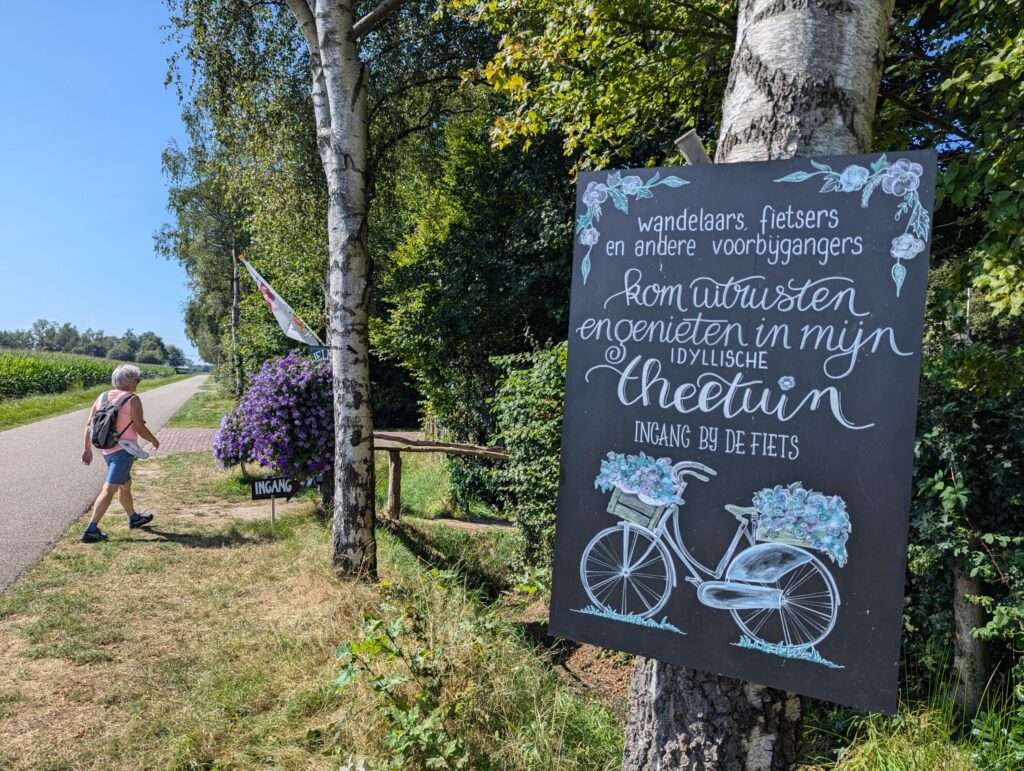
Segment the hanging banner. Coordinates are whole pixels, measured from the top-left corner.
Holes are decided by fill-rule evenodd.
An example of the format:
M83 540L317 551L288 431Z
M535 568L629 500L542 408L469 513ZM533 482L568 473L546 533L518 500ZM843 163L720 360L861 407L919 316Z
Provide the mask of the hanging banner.
M579 180L563 440L550 629L553 634L863 708L893 712L896 705L908 516L936 157L930 150L816 159L586 173Z
M242 256L238 256L238 260L243 264L256 284L268 307L272 312L285 335L290 338L311 346L322 346L322 342L294 312L290 305L281 298L272 287Z

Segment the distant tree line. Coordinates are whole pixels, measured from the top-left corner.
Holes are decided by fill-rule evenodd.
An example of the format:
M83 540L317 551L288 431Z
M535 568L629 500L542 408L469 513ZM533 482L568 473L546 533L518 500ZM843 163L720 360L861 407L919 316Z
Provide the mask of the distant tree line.
M137 334L130 328L121 336L108 335L102 330L87 329L81 333L74 324L39 319L27 330L0 330L0 348L72 353L121 361L174 366L184 366L190 363L179 347L165 344L161 337L152 331L147 331Z

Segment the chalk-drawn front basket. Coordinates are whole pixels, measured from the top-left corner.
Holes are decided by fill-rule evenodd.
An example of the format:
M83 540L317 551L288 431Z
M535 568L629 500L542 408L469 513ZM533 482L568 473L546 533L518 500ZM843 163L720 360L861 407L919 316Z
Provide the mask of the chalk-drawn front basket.
M652 530L656 529L663 519L669 507L665 505L660 506L648 504L640 500L635 494L624 492L616 486L611 496L607 510L610 513L625 520Z

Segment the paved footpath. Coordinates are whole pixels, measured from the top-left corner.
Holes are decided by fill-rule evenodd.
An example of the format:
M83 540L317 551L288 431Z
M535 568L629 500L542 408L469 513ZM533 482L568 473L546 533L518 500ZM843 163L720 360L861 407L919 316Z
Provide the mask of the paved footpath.
M81 464L82 440L88 408L0 432L0 458L4 459L0 480L0 590L4 589L52 549L71 523L90 508L103 483L106 468L97 449L92 464L88 467ZM141 393L147 426L156 434L184 402L197 392L206 379L205 374ZM122 517L122 513L116 501L106 517Z

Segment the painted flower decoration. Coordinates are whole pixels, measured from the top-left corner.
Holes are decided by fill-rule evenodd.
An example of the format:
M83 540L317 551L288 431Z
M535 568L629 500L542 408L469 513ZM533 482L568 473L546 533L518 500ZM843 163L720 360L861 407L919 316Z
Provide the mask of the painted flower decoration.
M624 195L630 195L635 196L643 184L639 176L633 175L622 177L622 191Z
M779 388L784 391L790 390L794 387L796 383L795 378L791 376L782 376L778 381Z
M757 534L758 540L794 539L806 545L824 552L841 567L845 565L848 558L846 543L852 528L846 509L845 501L839 496L828 496L813 490L804 489L799 481L786 486L778 485L773 488L765 488L754 494L752 500L760 515Z
M579 238L580 243L586 246L592 246L598 243L599 239L599 233L594 227L588 227L580 233Z
M606 201L608 197L608 190L605 184L592 181L588 185L583 197L583 203L588 206L598 205Z
M922 240L911 234L906 233L893 239L890 252L892 257L898 260L911 260L924 250L925 244Z
M906 159L900 159L888 167L882 176L881 185L883 191L888 194L901 197L918 189L923 168L920 164L912 162Z
M884 153L874 160L868 169L856 164L849 165L841 172L833 170L829 165L810 159L809 164L815 171L796 170L774 181L781 183L799 183L819 176L822 180L821 193L859 193L861 208L867 208L874 192L880 187L886 194L902 199L896 207L895 218L906 222L903 234L893 239L890 254L897 261L889 268L898 298L906 279L907 269L902 261L911 259L923 251L930 236L931 216L921 203L918 191L923 173L923 166L904 158L890 164Z
M686 181L674 176L661 177L659 172L655 172L645 183L638 174L623 176L621 172L617 171L608 174L604 182L590 181L582 195L582 202L588 210L577 219L575 231L581 245L588 248L581 261L581 272L585 283L589 275L591 267L591 251L600 239L600 234L594 223L602 217L602 204L610 199L615 209L625 214L629 214L629 202L631 197L637 201L647 198L654 198L653 187L664 186L675 188L688 184Z
M869 170L859 165L848 165L840 175L839 180L840 189L844 192L853 192L861 190L869 177Z
M682 498L678 494L669 457L657 459L643 454L631 455L609 452L606 460L601 460L600 471L594 482L595 487L606 493L613 488L618 488L623 492L635 495L648 505L663 506L683 503Z

